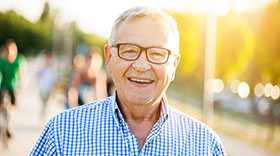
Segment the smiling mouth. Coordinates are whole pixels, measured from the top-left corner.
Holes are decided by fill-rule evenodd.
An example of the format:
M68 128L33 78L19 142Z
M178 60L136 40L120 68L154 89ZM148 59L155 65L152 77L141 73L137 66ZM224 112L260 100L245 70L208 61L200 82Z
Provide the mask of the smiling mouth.
M133 78L129 78L127 79L133 82L144 84L150 84L154 81L153 80L141 79L139 79Z

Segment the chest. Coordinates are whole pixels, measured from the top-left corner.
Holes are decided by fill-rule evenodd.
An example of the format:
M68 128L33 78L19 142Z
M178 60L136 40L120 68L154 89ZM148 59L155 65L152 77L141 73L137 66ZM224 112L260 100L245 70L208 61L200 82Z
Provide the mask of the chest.
M186 155L190 156L195 155L208 155L204 153L200 153L200 148L197 143L193 140L188 140L181 135L172 133L173 132L169 130L168 134L162 131L156 131L152 130L151 133L147 136L133 132L135 136L126 135L116 129L113 131L107 131L103 129L96 129L93 133L89 132L85 133L81 131L77 131L75 135L71 135L71 138L61 141L65 148L62 148L63 155L74 155L78 153L81 155L128 155L132 156L151 155ZM71 143L67 141L73 140L71 142Z
M189 156L198 155L208 155L210 149L208 145L209 143L204 135L199 133L189 133L193 130L182 128L175 123L167 122L162 126L157 123L149 127L122 124L122 123L117 124L112 118L108 118L100 117L100 114L95 116L97 120L88 120L86 117L78 121L76 117L71 120L71 131L68 127L60 128L64 132L59 134L57 143L60 144L60 153L63 155L127 155L131 156L156 155L166 156L173 155L185 155ZM199 143L204 141L204 144Z
M133 124L131 125L130 126L130 130L132 134L134 134L137 139L139 146L139 147L141 150L145 142L153 127L153 125L151 124L144 124L136 125L138 124Z
M4 60L1 64L1 70L2 72L7 74L10 73L15 73L19 70L19 66L20 66L18 61L12 62L14 63L9 63L5 61Z
M134 134L137 139L139 146L140 150L141 150L145 142L151 131L152 130L155 123L156 122L152 122L148 121L149 122L128 122L129 128L132 134Z

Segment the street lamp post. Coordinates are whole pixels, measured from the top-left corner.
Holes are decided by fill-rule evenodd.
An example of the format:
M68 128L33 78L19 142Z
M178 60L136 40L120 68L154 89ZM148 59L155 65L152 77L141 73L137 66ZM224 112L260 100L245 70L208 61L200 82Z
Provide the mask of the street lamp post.
M216 47L216 43L217 23L217 17L214 13L210 13L207 17L206 28L206 40L205 53L204 82L203 106L202 114L202 118L203 122L204 122L210 126L213 126L213 109L214 95L211 89L208 84L211 84L215 74L215 63Z

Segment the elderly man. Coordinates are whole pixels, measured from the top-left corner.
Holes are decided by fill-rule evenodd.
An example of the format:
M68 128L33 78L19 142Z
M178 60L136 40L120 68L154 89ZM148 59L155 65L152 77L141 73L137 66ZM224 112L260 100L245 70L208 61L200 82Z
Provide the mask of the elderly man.
M121 14L114 24L112 30L109 44L105 46L105 56L108 73L110 73L116 87L115 93L112 97L89 104L65 111L51 119L33 150L31 155L149 155L164 155L168 156L179 155L226 155L223 147L218 137L210 128L196 120L168 106L165 92L170 82L174 79L175 71L180 59L179 50L179 37L175 20L167 14L155 9L147 7L136 7L128 10Z

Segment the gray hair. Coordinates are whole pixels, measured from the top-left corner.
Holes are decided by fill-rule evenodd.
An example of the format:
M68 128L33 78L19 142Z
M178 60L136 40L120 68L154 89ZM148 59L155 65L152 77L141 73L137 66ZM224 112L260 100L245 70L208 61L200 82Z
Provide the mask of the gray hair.
M115 43L117 34L121 24L125 21L128 21L132 19L144 17L148 17L156 21L158 21L162 23L165 26L170 29L174 36L177 41L178 45L177 46L176 51L179 52L179 33L177 27L177 23L174 18L169 15L166 13L157 9L150 7L134 7L132 8L131 8L119 15L119 16L115 21L112 28L111 33L109 40L109 45L114 45Z

